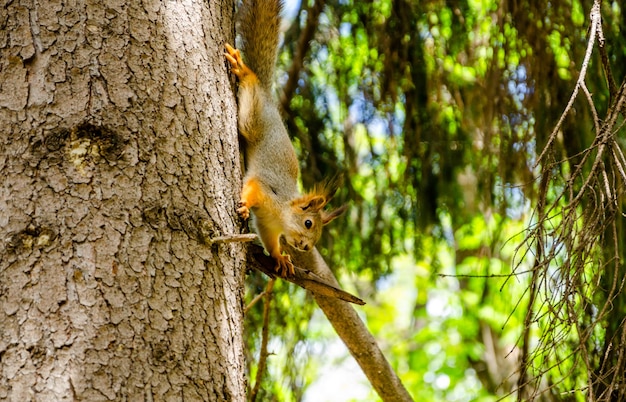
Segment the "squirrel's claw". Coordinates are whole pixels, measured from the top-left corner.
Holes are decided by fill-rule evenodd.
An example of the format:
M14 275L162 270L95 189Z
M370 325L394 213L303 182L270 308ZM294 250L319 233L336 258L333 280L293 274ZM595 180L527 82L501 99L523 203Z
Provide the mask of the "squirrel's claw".
M239 214L241 218L245 220L249 219L250 215L250 211L245 202L241 201L239 203L239 208L237 209L237 213Z
M295 276L295 271L294 266L289 255L282 255L275 257L276 261L277 261L277 265L275 269L280 275L284 277L291 276Z

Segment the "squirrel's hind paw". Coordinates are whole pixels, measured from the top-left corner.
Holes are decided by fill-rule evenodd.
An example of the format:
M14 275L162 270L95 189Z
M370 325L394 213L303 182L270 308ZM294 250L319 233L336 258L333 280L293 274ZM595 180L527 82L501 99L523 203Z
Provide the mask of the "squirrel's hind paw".
M227 60L231 65L231 69L232 73L241 78L244 75L246 67L241 57L240 51L238 49L234 48L228 44L225 44L226 53L224 55Z

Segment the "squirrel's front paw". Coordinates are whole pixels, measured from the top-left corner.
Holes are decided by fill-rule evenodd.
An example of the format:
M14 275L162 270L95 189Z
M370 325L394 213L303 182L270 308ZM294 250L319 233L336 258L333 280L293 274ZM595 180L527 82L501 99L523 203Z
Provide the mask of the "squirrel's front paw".
M239 208L237 209L237 213L239 214L241 218L245 220L249 219L250 215L250 213L249 209L245 203L241 201L239 203Z
M280 275L284 277L291 276L295 276L295 271L294 266L289 255L280 255L275 258L277 262L277 265L275 269Z

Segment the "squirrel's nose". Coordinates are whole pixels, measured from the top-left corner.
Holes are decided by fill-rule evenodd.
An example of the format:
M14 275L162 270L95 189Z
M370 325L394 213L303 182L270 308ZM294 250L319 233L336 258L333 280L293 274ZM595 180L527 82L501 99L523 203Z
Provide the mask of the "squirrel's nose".
M308 251L309 249L310 248L308 244L305 244L303 248L304 251Z

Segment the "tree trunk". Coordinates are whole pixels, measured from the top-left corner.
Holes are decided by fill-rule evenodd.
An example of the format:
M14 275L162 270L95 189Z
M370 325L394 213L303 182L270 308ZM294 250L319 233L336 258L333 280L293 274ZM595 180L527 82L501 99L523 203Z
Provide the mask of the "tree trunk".
M245 387L242 333L243 246L233 243L210 247L198 240L204 236L238 232L239 223L234 212L241 178L236 127L236 106L222 54L223 42L233 39L232 1L177 2L139 1L32 2L27 0L4 3L0 20L0 220L0 399L15 401L40 400L125 400L144 401L245 400Z

